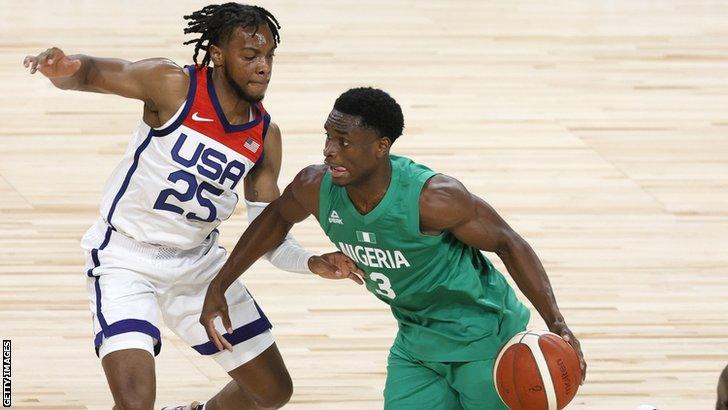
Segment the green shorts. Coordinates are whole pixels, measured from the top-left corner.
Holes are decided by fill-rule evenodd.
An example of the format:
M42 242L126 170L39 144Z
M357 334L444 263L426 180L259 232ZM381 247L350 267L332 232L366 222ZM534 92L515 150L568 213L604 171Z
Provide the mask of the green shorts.
M395 344L391 347L388 359L386 383L384 393L384 410L419 410L430 409L434 410L479 409L508 410L497 394L493 381L493 371L494 359L466 362L440 362L422 361L414 358Z

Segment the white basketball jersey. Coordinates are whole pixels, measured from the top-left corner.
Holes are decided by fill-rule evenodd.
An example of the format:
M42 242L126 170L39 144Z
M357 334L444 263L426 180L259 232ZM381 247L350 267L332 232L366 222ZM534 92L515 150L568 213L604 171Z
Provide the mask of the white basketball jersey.
M141 242L187 249L197 247L223 221L230 217L238 201L238 194L234 191L253 166L262 159L264 138L271 120L260 102L254 105L254 116L248 124L232 125L226 119L218 101L212 82L212 68L196 69L192 66L187 68L190 76L190 85L186 101L169 121L159 128L152 128L142 122L135 131L124 158L108 180L104 192L101 209L102 218L114 229Z

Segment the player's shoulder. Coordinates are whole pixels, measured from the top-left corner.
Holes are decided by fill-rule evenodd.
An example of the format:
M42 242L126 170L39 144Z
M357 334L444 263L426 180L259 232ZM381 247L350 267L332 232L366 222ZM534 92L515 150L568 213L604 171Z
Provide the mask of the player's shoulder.
M461 182L455 178L444 174L435 174L426 181L422 189L420 196L420 204L425 203L435 207L445 207L449 204L456 203L470 198L470 194L466 187Z
M469 215L473 208L473 203L471 194L461 182L455 178L442 174L436 174L430 178L425 184L420 194L419 206L421 225L425 228L441 229L455 225L467 215Z
M290 188L295 199L301 204L305 206L310 206L313 210L317 209L320 188L323 177L327 171L327 166L320 164L318 165L310 165L304 168L298 173L290 184Z
M162 57L158 57L141 60L134 63L135 71L142 77L141 81L147 89L152 101L156 107L166 107L170 109L175 110L186 97L190 84L190 72L170 59Z
M169 70L184 71L184 68L175 62L171 59L166 57L153 57L149 58L139 61L145 62L160 69L165 70Z
M302 169L296 176L293 181L298 187L307 188L315 185L318 188L328 168L325 164L316 164L314 165L310 165Z
M281 140L281 132L280 128L277 123L273 122L275 121L270 121L268 125L268 127L266 131L265 138L273 138L277 140Z
M177 80L184 80L189 81L189 72L187 70L168 58L162 57L157 57L153 58L149 58L137 61L133 63L135 69L155 78L156 79L163 79L172 81Z
M167 58L153 58L155 59L150 59L158 78L165 84L170 87L177 86L186 91L190 83L190 70L180 66L173 61Z

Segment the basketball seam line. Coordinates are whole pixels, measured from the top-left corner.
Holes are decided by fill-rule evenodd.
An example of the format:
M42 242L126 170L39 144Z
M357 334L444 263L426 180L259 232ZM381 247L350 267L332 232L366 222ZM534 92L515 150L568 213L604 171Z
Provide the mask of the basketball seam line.
M554 410L558 409L555 387L551 378L550 370L546 361L545 356L541 350L539 340L541 335L550 333L549 331L542 334L533 334L536 338L535 342L536 346L532 346L529 342L533 341L528 341L524 344L528 347L532 354L537 367L539 376L541 380L544 391L546 397L548 410ZM545 367L545 371L547 378L544 377L543 370L539 364L542 363Z

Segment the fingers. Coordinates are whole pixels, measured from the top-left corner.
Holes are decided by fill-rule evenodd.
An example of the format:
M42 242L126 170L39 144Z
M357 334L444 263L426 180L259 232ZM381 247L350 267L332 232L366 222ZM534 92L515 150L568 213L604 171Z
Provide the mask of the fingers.
M587 365L580 347L578 347L577 351L579 355L581 371L582 373L582 377L581 384L583 385L586 375Z
M222 323L228 335L232 335L233 331L231 320L228 313L227 304L221 310L220 315ZM228 351L232 352L233 348L231 343L223 336L218 334L222 347Z
M225 338L221 336L220 335L220 340L222 345L224 349L230 351L228 352L232 352L233 351L233 347L231 343ZM220 349L221 351L223 350L221 349Z
M362 285L364 284L363 280L359 276L354 273L350 273L348 276L349 278L355 282L360 285Z
M340 274L340 277L343 278L349 277L350 273L351 275L351 270L350 266L346 263L348 259L341 259L343 258L341 257L346 258L342 255L335 259L337 259L335 264L337 269L337 273Z
M55 54L53 49L50 49L40 55L37 62L37 71L39 71L45 75L50 74L48 71L52 69L54 62L58 60L54 58L54 54Z
M579 341L572 335L570 339L571 339L571 344L577 353L580 361L581 375L582 373L581 384L585 383L586 371L587 366L580 345Z
M331 254L328 255L324 255L317 257L312 265L312 269L314 273L325 278L336 279L346 278L349 274L348 270L345 276L340 268L332 264L327 260L327 256L330 256Z
M216 318L220 317L222 324L228 334L232 333L232 327L230 317L228 311L228 306L223 293L222 295L208 289L205 299L201 316L200 317L200 322L203 326L210 341L217 347L218 351L227 350L232 351L232 346L227 339L220 334L215 325Z
M336 264L342 272L344 277L350 277L351 274L357 275L358 277L363 278L365 273L347 256L340 252L335 252L336 260ZM359 281L356 282L359 283Z
M36 56L26 56L23 63L26 68L30 68L29 74L34 74L38 69L44 65L50 56L52 49L49 49L41 53Z
M328 277L338 279L346 278L349 274L348 270L346 273L338 267L323 260L322 266L325 270L324 276Z
M221 317L223 325L226 330L228 334L232 334L233 330L231 322L227 309L223 309L221 313Z
M38 71L47 76L54 77L59 75L64 76L71 75L80 68L82 64L80 60L74 60L66 59L63 51L56 47L52 47L35 56L26 56L23 62L24 67L29 69L29 73L33 74ZM61 63L59 67L57 63Z
M202 314L204 315L200 322L202 323L209 339L216 346L219 351L225 350L232 351L233 347L231 343L217 331L214 322L215 318L219 316L222 320L224 326L228 334L232 334L233 330L229 316L226 311L224 312L217 312L211 315Z
M584 383L586 374L586 363L580 345L579 341L574 337L570 330L566 329L562 333L562 338L570 344L577 354L580 362L581 374L582 377L580 385Z
M364 271L359 268L352 260L345 256L345 260L347 265L350 269L351 272L355 273L361 277L365 276L364 275Z
M349 258L343 255L342 256L345 262L345 265L349 268L350 272L348 275L349 278L355 282L360 285L364 285L364 272Z
M365 273L347 256L340 252L334 252L322 255L316 259L312 265L312 271L322 277L332 279L343 279L348 278L361 285L364 284L364 279Z
M26 56L26 57L23 62L25 68L30 68L29 72L30 74L34 74L36 72L38 63L38 58L34 56Z
M212 341L219 351L222 351L225 347L221 340L224 340L215 327L214 320L218 314L208 315L203 314L201 321L204 327L208 337L210 341Z

